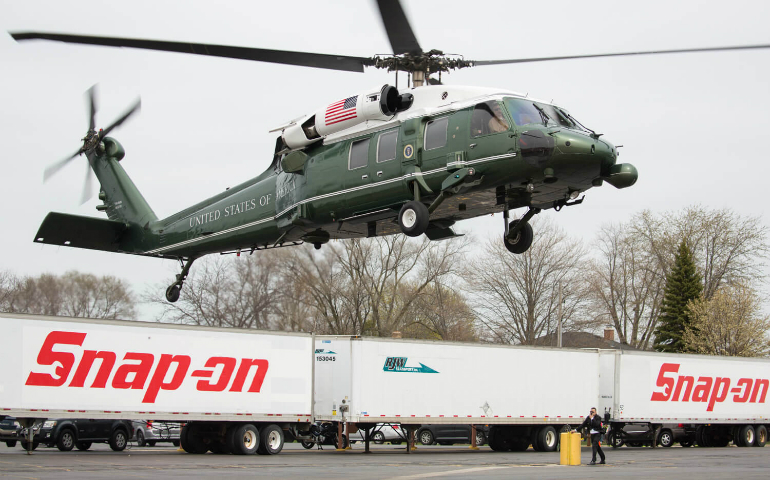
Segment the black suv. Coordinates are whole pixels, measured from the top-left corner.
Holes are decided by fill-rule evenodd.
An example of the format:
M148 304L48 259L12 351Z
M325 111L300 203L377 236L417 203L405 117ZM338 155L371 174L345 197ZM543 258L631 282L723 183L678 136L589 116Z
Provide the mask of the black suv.
M8 447L13 447L16 445L21 427L14 417L0 417L0 440L5 442Z
M440 445L451 445L455 443L461 443L468 444L471 440L471 425L463 424L431 424L429 425L424 425L416 431L415 439L426 445L432 445L437 443ZM476 445L479 446L486 444L489 430L488 426L484 425L477 425L476 434Z
M40 441L50 447L56 446L60 451L70 451L74 447L82 451L88 450L94 442L108 443L113 451L121 451L125 449L129 440L133 435L133 427L130 420L90 419L57 419L48 420L44 423L39 435Z

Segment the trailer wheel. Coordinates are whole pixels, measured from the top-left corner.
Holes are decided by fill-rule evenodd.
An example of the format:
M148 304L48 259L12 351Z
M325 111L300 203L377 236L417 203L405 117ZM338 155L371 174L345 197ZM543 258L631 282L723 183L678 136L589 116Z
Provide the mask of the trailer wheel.
M668 448L674 445L674 441L673 434L669 429L665 429L660 432L658 439L658 443L662 446Z
M84 441L80 441L75 444L75 447L80 451L86 451L91 447L92 443L93 442Z
M764 447L767 441L767 428L763 425L757 425L755 428L755 440L754 447Z
M278 425L272 424L262 428L260 438L260 444L257 453L264 455L272 455L280 453L284 445L284 438L282 429ZM347 437L343 435L345 447L347 447Z
M204 443L202 439L198 434L197 426L191 423L183 426L180 435L180 440L182 448L188 453L193 454L205 454L208 450L208 446Z
M539 447L539 451L550 452L555 451L557 447L558 443L558 439L555 428L551 426L547 426L539 429L537 436L537 442Z
M10 448L12 448L16 446L17 442L16 440L9 440L5 442L7 447Z
M73 433L71 429L67 428L60 433L56 443L57 448L61 451L70 451L74 448L75 444L75 438Z
M230 449L233 454L240 455L253 454L258 451L260 444L260 433L256 426L252 424L243 424L237 425L231 430L228 430L230 434L227 440L229 444Z
M740 446L749 447L754 445L755 441L755 431L752 425L745 425L740 428L739 438L740 440Z
M526 451L529 447L530 443L528 437L518 437L513 439L509 443L509 450L515 452L522 452Z

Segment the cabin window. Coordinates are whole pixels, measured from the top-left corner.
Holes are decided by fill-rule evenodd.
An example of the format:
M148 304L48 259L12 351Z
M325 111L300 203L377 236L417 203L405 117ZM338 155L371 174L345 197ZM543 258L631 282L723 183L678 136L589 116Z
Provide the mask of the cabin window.
M349 169L351 170L364 167L367 165L370 139L368 138L362 140L354 141L351 145L349 160Z
M515 98L507 98L506 103L513 120L516 125L521 126L529 124L543 124L544 122L540 112L535 106L535 103L530 100Z
M380 135L378 140L377 155L377 161L378 163L392 160L396 158L396 151L398 134L398 130L393 130Z
M448 117L445 117L429 122L426 128L424 144L425 150L430 150L440 148L445 146L447 142Z
M509 124L502 110L502 106L496 101L489 101L475 106L471 119L471 136L474 137L507 131L509 128Z

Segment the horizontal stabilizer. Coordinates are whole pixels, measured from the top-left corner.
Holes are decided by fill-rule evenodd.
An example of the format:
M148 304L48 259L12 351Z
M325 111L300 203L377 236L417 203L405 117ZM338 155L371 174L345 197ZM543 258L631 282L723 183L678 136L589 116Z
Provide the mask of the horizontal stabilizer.
M38 231L34 241L40 243L114 252L119 250L121 236L127 227L124 223L110 220L51 212L45 218Z

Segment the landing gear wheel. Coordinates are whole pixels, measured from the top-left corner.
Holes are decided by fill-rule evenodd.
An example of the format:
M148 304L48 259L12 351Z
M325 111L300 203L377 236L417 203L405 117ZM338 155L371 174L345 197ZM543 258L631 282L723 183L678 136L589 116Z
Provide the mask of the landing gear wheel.
M529 223L525 223L520 229L519 231L512 235L504 236L504 243L507 249L512 253L517 254L521 254L527 251L531 246L533 239L533 229ZM518 224L519 220L509 223L509 231L512 231L514 227Z
M404 234L411 237L416 237L423 234L427 230L429 222L429 215L428 208L422 203L418 201L410 201L402 206L398 218L398 222L401 229Z
M264 455L272 455L280 453L284 445L284 438L282 429L278 426L273 424L262 428L260 435L260 444L257 453Z
M180 296L181 286L175 283L168 287L165 294L167 302L173 303L178 300Z
M314 247L316 250L320 250L322 246L322 244L320 243L313 243Z

